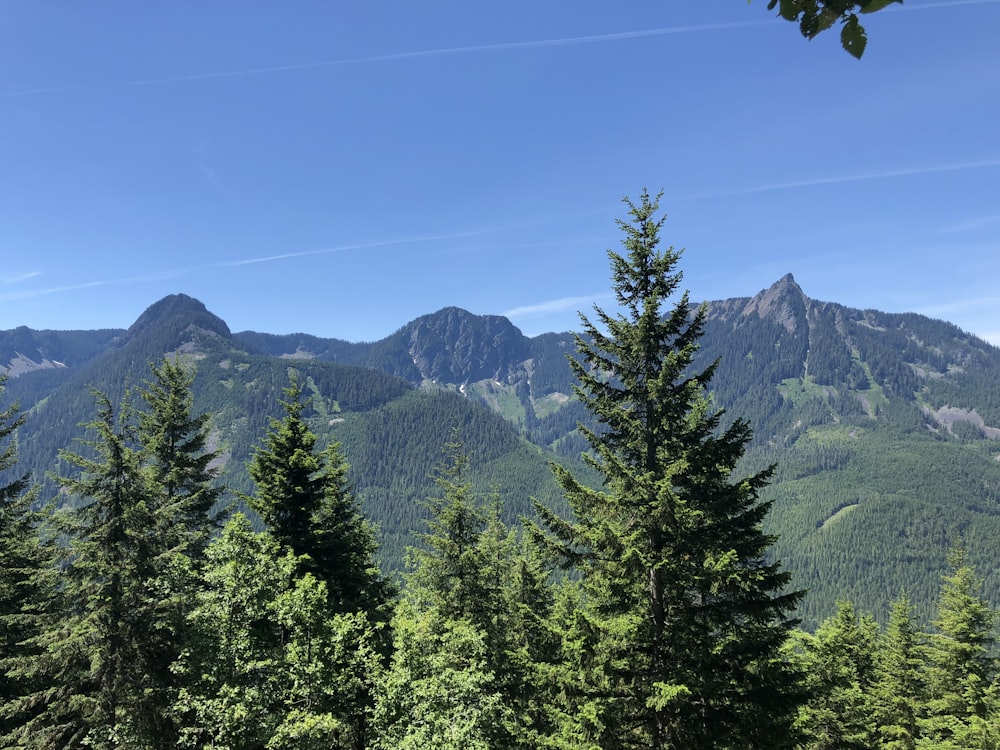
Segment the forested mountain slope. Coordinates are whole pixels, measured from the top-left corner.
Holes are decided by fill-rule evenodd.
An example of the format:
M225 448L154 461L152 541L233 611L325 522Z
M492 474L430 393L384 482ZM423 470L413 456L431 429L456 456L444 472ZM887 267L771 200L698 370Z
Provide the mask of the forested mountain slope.
M57 489L48 474L65 472L57 454L64 448L80 449L76 441L84 434L80 426L96 416L92 387L108 394L113 403L129 403L128 393L150 377L149 365L169 353L194 368L195 411L210 413L210 445L221 452L222 479L230 490L222 502L235 502L235 493L252 491L245 465L271 419L280 415L279 399L294 367L312 401L306 417L323 442L339 441L351 466L351 478L363 500L366 513L382 527L382 560L389 568L401 567L406 546L413 543L412 530L420 528L425 514L421 503L432 491L431 473L443 458L442 450L455 428L473 456L472 474L485 491L495 487L502 496L508 521L529 512L532 494L551 504L560 501L546 461L553 456L527 442L511 424L498 415L446 389L420 390L401 378L372 369L307 358L289 359L261 353L259 348L232 336L226 323L209 312L200 301L176 294L153 305L127 330L107 339L103 351L73 367L30 370L8 380L8 395L19 401L27 419L19 435L19 471L28 471L43 485L42 500L53 497ZM48 372L60 373L51 390L39 391Z
M782 536L774 550L795 571L797 583L812 589L802 612L811 619L828 615L837 596L849 597L866 609L887 612L886 602L905 587L926 616L937 577L944 571L944 548L959 534L965 538L973 562L985 577L985 592L994 601L1000 600L1000 576L995 542L1000 525L1000 350L950 325L918 315L863 311L807 298L790 275L753 297L711 303L701 357L720 362L713 385L715 398L732 413L750 419L758 437L746 460L753 466L777 461L779 469L768 493L777 500L768 525Z
M776 500L767 528L780 536L775 550L795 576L795 585L811 589L801 611L809 625L832 613L837 597L850 597L862 608L883 614L903 587L926 616L943 570L947 545L959 534L965 538L971 563L985 576L985 594L1000 602L1000 554L994 542L1000 532L1000 351L947 323L916 315L863 311L808 298L790 274L755 296L707 303L708 319L697 366L718 361L711 392L730 417L748 418L756 435L745 461L748 472L776 462L779 468L767 493ZM572 394L572 374L565 357L575 351L571 333L526 337L506 319L448 307L410 322L382 341L355 343L300 334L233 333L198 301L178 294L155 304L128 331L0 331L0 354L10 374L7 393L30 412L21 439L22 465L42 477L94 410L88 384L106 390L116 399L148 375L148 363L174 351L195 366L196 407L212 414L213 438L226 456L227 483L244 492L250 486L243 464L271 417L277 415L277 398L290 366L301 372L314 399L310 422L323 439L340 439L368 513L381 525L387 561L397 565L421 514L417 501L428 493L427 478L453 425L461 427L482 492L500 488L510 517L527 510L527 496L560 502L544 463L555 455L574 460L585 447L574 427L588 416Z

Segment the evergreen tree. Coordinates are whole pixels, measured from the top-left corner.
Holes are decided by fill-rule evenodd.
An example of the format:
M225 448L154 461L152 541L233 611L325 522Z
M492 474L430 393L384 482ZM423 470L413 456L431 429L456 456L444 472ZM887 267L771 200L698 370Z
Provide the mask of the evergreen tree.
M136 713L136 729L149 744L155 746L173 746L177 739L169 711L179 687L170 667L179 657L184 646L187 617L193 607L205 547L216 524L210 514L224 489L215 482L217 472L211 467L218 454L208 449L208 414L193 414L192 376L175 360L165 358L159 366L152 366L152 380L146 382L140 394L146 408L139 416L138 436L149 487L147 503L153 525L149 540L151 573L149 584L150 607L144 648L141 652L141 707Z
M301 564L327 585L333 607L344 612L364 610L373 613L387 603L391 590L374 563L375 539L370 525L363 517L347 478L348 466L334 442L321 454L316 449L317 438L306 422L304 412L307 406L298 377L293 374L283 400L284 418L272 420L270 431L253 455L248 470L256 485L256 492L245 500L260 516L278 542L294 551L296 555L309 557Z
M877 625L870 616L859 616L850 602L838 602L837 613L823 622L814 635L802 634L801 659L810 697L810 701L799 710L798 724L803 736L801 747L805 750L869 750L876 746L877 729L871 697L872 686L875 679L875 664Z
M191 635L187 648L174 667L182 684L174 709L179 720L178 747L230 747L244 750L298 748L360 750L365 747L369 693L382 668L374 630L365 613L334 613L329 610L325 583L300 567L307 561L278 544L268 532L254 533L247 518L239 512L225 525L222 535L208 547L203 583L190 617Z
M374 561L375 539L370 525L362 515L347 478L348 466L335 442L322 453L317 451L317 438L307 424L304 414L307 406L298 377L294 373L281 403L285 413L283 419L272 420L270 431L254 453L247 470L256 483L256 492L245 500L259 515L280 547L291 551L297 557L296 578L310 574L323 584L329 610L342 616L338 628L352 619L348 615L365 614L366 642L385 658L389 654L388 605L392 587L381 575ZM347 713L353 720L349 733L355 746L361 746L367 733L366 724L372 709L374 670L366 669L360 672L362 687L352 693L354 702Z
M964 548L958 545L949 552L949 571L943 578L933 632L929 634L926 650L928 696L925 714L919 722L922 736L917 746L938 750L983 747L993 697L989 687L996 676L996 662L992 652L995 615L980 593L981 585L971 567L966 564Z
M422 609L436 609L444 619L465 619L481 627L485 624L486 612L492 599L487 591L486 564L479 541L486 525L485 513L476 505L472 486L466 476L469 457L461 443L454 439L445 446L446 460L433 477L441 492L440 496L429 499L426 504L431 515L427 522L428 531L417 535L423 546L411 550L411 564L413 571L408 577L406 594Z
M135 728L140 704L142 652L150 619L150 599L146 586L151 574L149 540L152 518L146 502L148 488L134 441L134 430L127 406L117 416L106 395L96 392L98 416L89 426L95 437L84 442L92 456L65 451L61 458L79 469L77 476L57 478L68 499L62 509L54 515L55 531L60 540L60 616L30 642L36 653L20 662L14 671L35 688L13 702L12 710L20 719L19 726L7 737L15 746L55 748L88 746L100 748L121 746L143 747Z
M429 500L428 532L420 535L423 546L411 551L412 572L408 575L404 598L393 620L396 650L375 710L384 747L431 747L536 748L541 734L544 684L537 662L546 651L547 573L537 556L520 544L515 535L501 520L502 506L495 493L483 507L466 475L469 457L456 437L445 446L446 459L434 477L442 494Z
M765 557L774 540L760 530L769 505L757 496L771 474L769 470L738 480L731 476L752 434L742 419L723 429L721 412L713 409L705 390L715 367L690 372L705 320L705 309L692 311L686 292L666 313L663 306L679 287L678 252L657 250L664 218L657 218L658 202L644 191L638 204L625 199L632 221L620 221L626 254L610 253L615 295L624 313L613 316L596 307L597 324L581 315L584 334L576 339L580 360L569 360L580 383L576 392L600 424L597 430L582 429L593 449L592 464L606 479L603 491L585 487L563 468L554 467L575 518L566 521L537 506L559 552L582 573L589 626L599 633L599 658L586 677L588 715L578 717L592 728L588 742L604 748L666 748L781 747L790 744L789 727L798 699L796 680L781 653L794 621L790 615L801 594L787 591L790 576Z
M36 653L28 641L36 634L45 614L45 606L53 581L47 566L47 555L38 537L39 515L31 509L37 492L29 489L29 476L16 473L17 457L15 434L24 421L15 403L0 411L0 480L0 713L0 743L6 744L1 737L16 727L17 722L6 715L10 703L32 687L11 673L22 661ZM0 375L0 394L3 393L6 375Z
M226 524L220 537L208 547L204 576L190 620L191 626L188 648L174 667L182 684L175 707L180 726L178 747L197 747L263 748L281 722L280 663L281 634L272 603L288 588L294 575L295 557L281 551L270 534L255 534L244 514L235 514Z
M165 358L160 365L151 367L153 379L146 382L141 394L146 407L139 420L139 439L155 493L151 500L157 519L158 535L163 552L179 551L193 558L200 557L215 525L209 516L224 489L214 483L218 472L211 466L218 456L217 452L208 448L208 414L195 415L193 411L192 376L178 361Z
M893 603L886 632L879 642L876 664L876 680L873 690L875 713L881 747L890 750L915 750L918 734L917 718L921 708L923 689L922 680L923 662L920 651L919 637L914 620L913 608L907 595L903 594Z
M513 714L497 687L494 673L489 670L487 663L489 649L484 633L466 619L446 619L436 610L415 611L404 601L394 619L395 651L375 708L376 747L385 750L495 750L514 746L504 730L513 723Z

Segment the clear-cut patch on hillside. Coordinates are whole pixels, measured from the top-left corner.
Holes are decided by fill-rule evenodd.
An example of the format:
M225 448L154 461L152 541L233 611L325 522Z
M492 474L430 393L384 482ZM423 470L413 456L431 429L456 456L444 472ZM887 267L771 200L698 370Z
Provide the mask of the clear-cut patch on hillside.
M25 373L37 370L66 367L63 363L47 359L43 359L37 362L18 352L16 356L12 358L7 368L0 367L0 372L6 370L6 374L10 377L16 377Z
M993 427L986 425L983 419L975 409L970 410L946 405L936 410L926 406L922 407L924 414L933 418L938 424L946 429L950 434L954 434L953 427L955 423L964 422L971 424L980 430L985 437L992 439L1000 440L1000 428Z

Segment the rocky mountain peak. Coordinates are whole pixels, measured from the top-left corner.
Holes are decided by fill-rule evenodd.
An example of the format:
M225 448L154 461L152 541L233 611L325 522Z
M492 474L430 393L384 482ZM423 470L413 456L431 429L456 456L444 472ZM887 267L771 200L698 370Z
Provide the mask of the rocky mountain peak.
M806 315L807 298L795 280L792 274L788 273L768 288L760 292L749 301L743 310L743 315L755 314L763 319L771 320L785 327L790 333L794 333L800 326L805 327L807 322Z
M417 319L406 327L407 347L414 363L424 378L459 383L486 378L501 378L509 362L528 358L527 339L506 317L491 315L476 315L457 307L449 307Z
M124 337L126 341L159 327L164 326L183 329L188 324L221 336L229 337L231 333L226 322L209 312L202 302L185 294L173 294L163 298L146 309L127 331Z

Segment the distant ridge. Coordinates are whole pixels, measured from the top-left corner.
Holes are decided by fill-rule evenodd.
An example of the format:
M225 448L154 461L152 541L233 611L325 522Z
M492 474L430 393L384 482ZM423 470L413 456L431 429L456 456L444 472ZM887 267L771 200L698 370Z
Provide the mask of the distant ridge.
M754 295L706 302L707 316L695 367L716 366L710 386L713 404L725 410L723 420L746 418L755 435L745 460L747 467L778 466L764 497L774 502L765 529L779 536L774 552L793 572L797 586L812 589L800 613L809 625L832 613L837 597L849 597L867 611L886 612L890 598L905 586L923 613L929 612L949 541L961 533L991 601L1000 599L1000 390L1000 350L950 324L916 314L861 310L808 297L790 273ZM428 475L453 424L474 425L483 443L467 446L488 461L483 480L509 489L512 513L531 512L526 499L550 483L546 461L576 462L588 445L576 429L579 423L597 427L573 393L574 334L555 332L527 338L508 318L448 307L414 319L380 341L357 343L305 334L233 333L200 300L178 293L150 305L126 331L0 331L0 363L11 376L5 397L19 401L28 418L21 442L37 477L54 468L58 451L80 435L77 425L94 416L88 385L106 390L114 401L148 377L148 365L168 353L180 356L195 372L196 404L212 416L213 438L225 449L227 478L240 492L250 489L240 466L274 412L291 368L300 373L314 402L313 423L323 438L341 440L359 486L398 563L418 524Z

